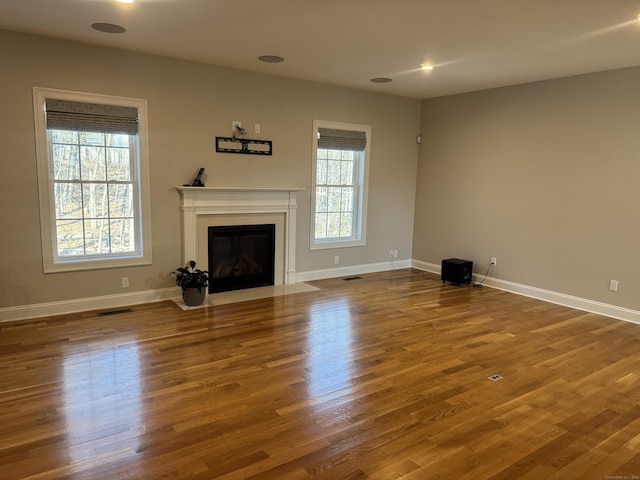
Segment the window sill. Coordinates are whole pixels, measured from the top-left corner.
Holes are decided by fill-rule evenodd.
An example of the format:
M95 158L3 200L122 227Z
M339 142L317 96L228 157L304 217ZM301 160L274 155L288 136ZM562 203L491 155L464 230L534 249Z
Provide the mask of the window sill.
M124 257L101 260L76 260L62 261L54 263L47 262L44 268L44 274L77 271L97 270L124 267L130 267L146 265L151 265L152 263L150 255L141 257Z
M366 244L365 239L360 239L356 240L346 240L328 241L311 243L310 248L312 250L319 250L330 249L343 248L365 246Z

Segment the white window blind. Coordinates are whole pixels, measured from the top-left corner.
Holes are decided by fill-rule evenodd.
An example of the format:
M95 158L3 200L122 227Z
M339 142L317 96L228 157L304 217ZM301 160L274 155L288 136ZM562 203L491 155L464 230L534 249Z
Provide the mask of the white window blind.
M138 134L138 108L123 106L88 103L46 98L46 119L47 129L117 133L133 135Z

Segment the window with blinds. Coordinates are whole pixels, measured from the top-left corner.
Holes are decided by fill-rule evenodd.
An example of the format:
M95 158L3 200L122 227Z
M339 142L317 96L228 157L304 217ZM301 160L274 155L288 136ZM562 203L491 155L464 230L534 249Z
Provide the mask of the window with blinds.
M314 188L312 194L312 203L313 207L311 249L334 248L345 246L365 245L366 198L368 145L370 134L370 127L332 122L314 121L313 176Z
M150 263L150 231L148 217L148 195L146 183L141 180L148 175L146 145L141 139L141 133L145 133L146 101L101 96L36 88L33 93L36 115L40 192L45 272L99 268Z

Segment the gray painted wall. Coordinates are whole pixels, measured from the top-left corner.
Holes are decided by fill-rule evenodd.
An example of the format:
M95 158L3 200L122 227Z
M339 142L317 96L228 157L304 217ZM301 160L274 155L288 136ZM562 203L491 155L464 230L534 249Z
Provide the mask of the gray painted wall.
M340 267L388 262L389 248L399 249L400 259L410 260L418 148L415 142L420 120L420 101L256 74L195 63L9 32L0 31L0 114L2 234L0 238L0 308L160 289L174 285L168 274L181 264L181 236L179 196L174 187L190 181L199 167L204 166L209 174L207 186L300 187L307 189L298 195L297 272L314 271L334 268L334 255L340 255ZM42 270L32 99L33 86L147 99L148 111L153 241L153 266L43 275ZM316 119L372 125L367 246L311 252L309 248L309 194L311 174L312 121ZM274 141L273 157L215 154L214 136L229 136L233 119L246 125L261 124L260 138ZM128 275L131 287L123 291L120 278Z
M492 275L500 279L640 311L640 225L638 218L640 203L640 68L631 68L422 101L421 143L418 166L413 259L439 264L442 258L457 257L473 260L476 273L484 274L491 257L497 257L497 267ZM608 291L611 278L619 281L618 293Z

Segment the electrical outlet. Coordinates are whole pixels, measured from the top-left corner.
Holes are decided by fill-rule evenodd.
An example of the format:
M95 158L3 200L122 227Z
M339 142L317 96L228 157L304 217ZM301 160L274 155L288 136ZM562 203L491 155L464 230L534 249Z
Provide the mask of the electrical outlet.
M129 277L122 277L121 280L122 288L129 288Z
M490 261L490 265L494 267L498 266L497 265L497 261L496 257L491 257Z
M615 292L617 292L618 286L618 281L616 280L610 280L609 290Z
M257 122L254 126L255 133L257 134L261 133L261 125L258 123Z
M393 257L396 258L398 257L398 250L396 249L394 249L393 253Z
M393 258L394 254L394 253L393 249L389 251L389 258Z
M339 264L339 256L336 255L334 258L334 264L337 264L335 265Z
M241 127L241 121L232 121L232 134L234 137L237 132L236 127Z

